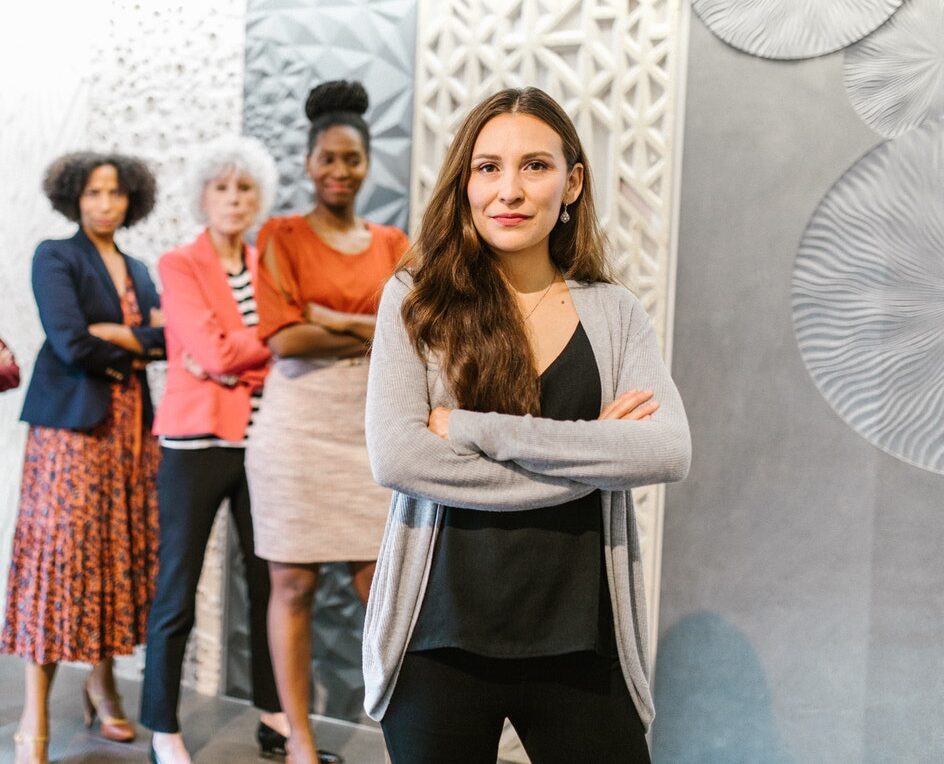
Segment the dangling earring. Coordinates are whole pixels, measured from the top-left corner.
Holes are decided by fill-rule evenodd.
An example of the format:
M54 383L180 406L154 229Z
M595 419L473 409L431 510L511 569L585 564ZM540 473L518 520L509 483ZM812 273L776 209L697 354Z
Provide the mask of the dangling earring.
M564 203L562 212L559 219L564 224L568 223L571 218L567 210L568 203Z

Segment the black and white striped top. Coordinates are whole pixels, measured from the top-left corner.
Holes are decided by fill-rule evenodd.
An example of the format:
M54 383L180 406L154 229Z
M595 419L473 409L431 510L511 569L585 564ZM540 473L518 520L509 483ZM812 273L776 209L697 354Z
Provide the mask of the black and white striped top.
M252 391L250 400L251 410L245 434L241 441L230 441L221 439L212 435L202 435L186 437L175 437L161 436L160 443L163 447L184 450L190 450L213 447L228 447L235 448L244 447L261 403L262 389ZM227 280L245 326L250 327L257 326L259 322L257 306L250 272L244 263L238 274L227 274Z

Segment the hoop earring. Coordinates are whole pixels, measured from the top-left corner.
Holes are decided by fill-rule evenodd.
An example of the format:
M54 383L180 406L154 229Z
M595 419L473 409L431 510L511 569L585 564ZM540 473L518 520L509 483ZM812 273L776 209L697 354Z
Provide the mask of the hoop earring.
M565 224L569 222L571 218L567 210L568 204L564 203L562 212L559 218L561 222Z

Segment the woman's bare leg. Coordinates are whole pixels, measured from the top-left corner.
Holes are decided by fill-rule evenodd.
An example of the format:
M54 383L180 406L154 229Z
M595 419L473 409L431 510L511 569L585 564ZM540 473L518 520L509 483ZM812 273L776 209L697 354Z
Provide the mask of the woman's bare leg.
M113 658L109 657L94 665L87 679L87 684L90 690L99 696L109 699L117 694L117 687L115 682L113 669L114 663Z
M280 703L288 719L291 733L287 742L288 762L292 764L318 764L317 752L308 717L310 691L311 633L310 624L312 605L318 580L318 565L268 562L272 586L268 609L268 628L269 644Z
M24 741L21 752L30 753L37 748L43 749L48 740L49 731L48 722L48 700L58 663L38 664L27 660L25 668L25 691L24 704L19 724L18 733ZM36 745L28 741L31 738L36 740ZM47 741L40 740L46 737Z
M349 562L354 588L362 603L366 605L376 565L376 561L367 561L353 562Z

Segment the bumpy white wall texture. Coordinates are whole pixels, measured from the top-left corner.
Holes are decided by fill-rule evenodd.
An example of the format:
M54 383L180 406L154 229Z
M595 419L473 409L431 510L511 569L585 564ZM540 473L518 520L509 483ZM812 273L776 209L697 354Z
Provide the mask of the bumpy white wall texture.
M119 236L120 246L152 265L163 251L190 238L199 230L179 192L186 163L199 142L225 132L241 131L245 8L242 0L199 0L172 5L152 0L99 0L79 5L43 1L11 14L22 21L5 29L22 49L19 58L4 64L2 71L22 73L20 79L7 76L0 106L0 136L4 177L17 179L0 187L8 214L0 231L0 265L4 295L0 316L0 335L7 336L28 368L42 338L28 285L29 257L39 239L68 234L73 228L52 213L37 189L43 166L63 150L87 148L135 153L152 162L160 188L158 207L147 221ZM223 536L217 533L209 551L198 604L198 618L185 676L202 691L215 692L219 677ZM25 429L14 424L22 396L9 395L0 400L0 423L3 427L0 499L2 507L4 581ZM125 672L134 672L139 661L124 664ZM10 86L20 98L7 98Z
M483 97L503 87L537 85L559 100L575 121L595 174L595 191L616 270L641 299L652 317L667 359L670 355L674 285L679 161L681 153L681 120L688 9L680 0L420 0L411 206L414 223L418 223L447 147L464 114ZM635 493L650 612L650 644L654 648L658 617L658 594L664 495L660 486Z

